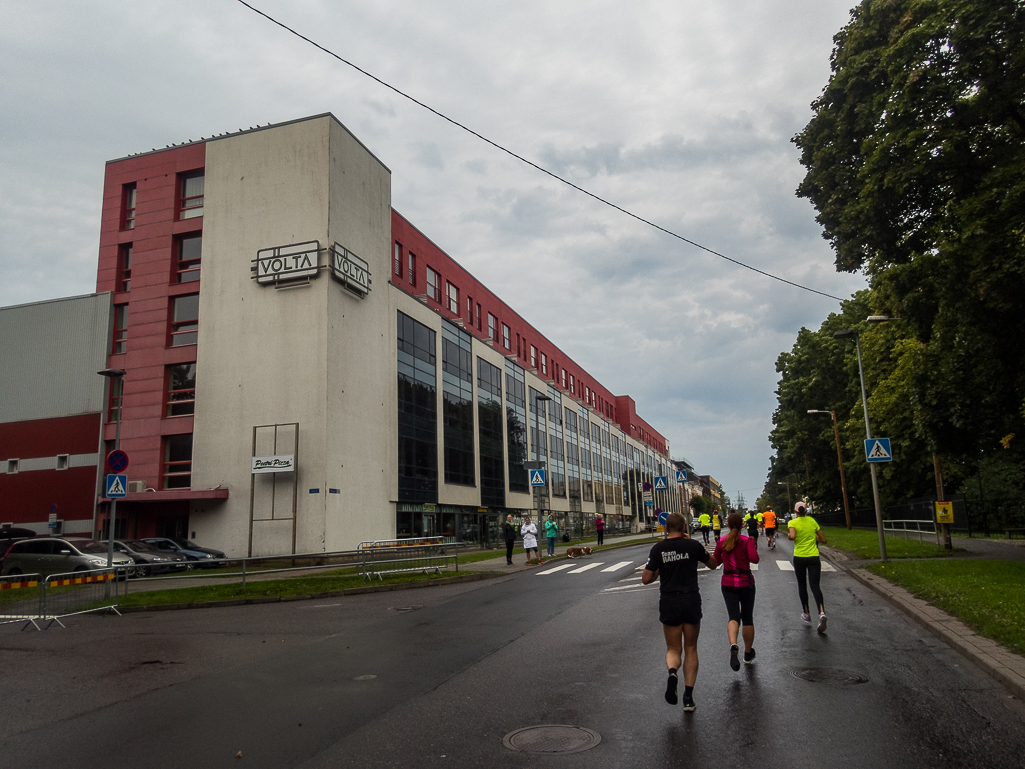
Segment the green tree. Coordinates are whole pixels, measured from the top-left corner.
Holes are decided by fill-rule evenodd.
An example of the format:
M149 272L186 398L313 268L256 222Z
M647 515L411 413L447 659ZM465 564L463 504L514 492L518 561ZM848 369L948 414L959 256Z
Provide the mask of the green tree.
M695 517L705 513L711 514L714 506L710 498L702 496L696 496L691 498L689 505L692 510Z
M1001 439L1025 429L1025 223L1025 2L1020 0L864 0L852 11L850 23L836 35L830 82L813 105L814 117L796 139L807 173L797 192L815 205L819 221L835 251L837 270L867 272L879 310L901 318L915 343L880 352L895 362L890 396L872 393L885 413L900 399L913 406L914 426L931 449L965 468L981 453L996 450Z

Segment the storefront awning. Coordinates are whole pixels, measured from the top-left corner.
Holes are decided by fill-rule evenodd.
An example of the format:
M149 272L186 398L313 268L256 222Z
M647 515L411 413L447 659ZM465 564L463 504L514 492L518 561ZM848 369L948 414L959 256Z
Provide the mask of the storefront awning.
M226 488L215 488L213 489L171 489L129 493L120 501L136 503L181 501L227 499L230 491ZM102 504L112 501L106 497L100 496L97 501Z

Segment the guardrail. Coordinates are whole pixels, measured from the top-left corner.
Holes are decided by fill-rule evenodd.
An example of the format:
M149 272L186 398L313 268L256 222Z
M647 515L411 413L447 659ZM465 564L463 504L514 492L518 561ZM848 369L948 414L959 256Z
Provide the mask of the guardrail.
M446 545L442 537L435 537L407 540L380 540L359 543L358 551L361 555L361 573L365 580L376 576L383 581L383 574L416 571L440 573L443 568L447 568L449 560L453 562L458 573L458 547L453 555L448 554Z
M909 539L911 534L917 534L919 541L924 541L923 534L929 534L935 537L937 545L941 545L940 538L940 529L934 521L904 519L902 520L883 520L883 531L895 534L903 534L905 539ZM916 526L913 530L909 527L912 525Z
M42 592L40 574L21 574L0 577L0 625L20 622L24 623L23 630L31 624L39 631L40 628L36 621L40 618Z

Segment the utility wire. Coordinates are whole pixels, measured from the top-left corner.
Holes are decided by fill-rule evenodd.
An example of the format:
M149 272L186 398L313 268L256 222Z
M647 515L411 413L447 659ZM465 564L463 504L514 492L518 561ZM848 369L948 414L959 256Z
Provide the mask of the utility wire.
M789 280L749 265L680 235L593 193L501 145L395 87L274 18L243 0L237 1L250 10L399 95L504 153L599 202L620 212L661 232L729 262L769 278L806 291L839 301L845 301L841 298Z

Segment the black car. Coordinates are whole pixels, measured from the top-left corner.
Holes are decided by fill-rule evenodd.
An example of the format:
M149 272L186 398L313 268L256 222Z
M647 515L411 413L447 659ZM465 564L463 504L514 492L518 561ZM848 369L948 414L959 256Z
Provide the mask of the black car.
M212 562L225 558L225 553L214 549L202 547L184 538L172 537L154 537L152 538L142 538L142 542L152 545L158 550L165 553L178 553L184 555L188 561L195 562L195 566L211 568L215 567L219 564Z
M184 554L159 549L155 546L139 540L115 540L114 547L116 552L129 556L135 563L135 576L144 577L158 572L181 571L194 567Z

